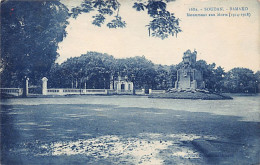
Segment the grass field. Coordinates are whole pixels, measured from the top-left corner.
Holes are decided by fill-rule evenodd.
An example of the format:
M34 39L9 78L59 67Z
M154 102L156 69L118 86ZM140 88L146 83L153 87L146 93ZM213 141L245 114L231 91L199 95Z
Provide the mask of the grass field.
M154 108L143 106L138 106L143 102L133 103L130 107L129 103L119 106L117 103L105 104L110 98L107 97L97 96L94 101L89 101L94 98L75 97L69 98L70 102L55 98L46 102L43 98L35 98L36 100L10 100L17 104L1 104L1 160L2 164L157 164L250 164L259 163L260 134L259 129L259 122L253 121L243 121L240 117L228 115L219 115L208 112L193 112L182 110L174 110L176 107L168 108ZM131 96L121 98L123 102L131 101ZM150 101L148 98L139 98L140 101L148 99L148 100L142 104L146 104ZM111 102L116 98L111 97ZM36 103L40 99L40 104Z

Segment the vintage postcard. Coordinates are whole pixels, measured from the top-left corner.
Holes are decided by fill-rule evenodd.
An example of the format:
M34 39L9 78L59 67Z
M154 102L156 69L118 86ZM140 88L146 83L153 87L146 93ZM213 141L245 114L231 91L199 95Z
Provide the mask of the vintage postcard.
M260 163L260 101L259 11L260 1L253 0L82 0L1 0L0 110L0 165L33 164L92 164L96 165L127 164L149 165L196 164L239 164L244 165Z

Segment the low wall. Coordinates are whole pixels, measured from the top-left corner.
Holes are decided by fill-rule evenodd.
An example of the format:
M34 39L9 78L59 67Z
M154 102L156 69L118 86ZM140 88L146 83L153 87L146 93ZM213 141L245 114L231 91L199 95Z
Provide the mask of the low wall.
M117 94L116 90L110 89L107 90L109 95Z
M43 95L109 95L118 94L127 95L131 95L133 94L133 90L124 90L126 91L120 90L104 89L81 89L63 88L50 88L41 93ZM0 88L0 90L2 94L6 94L14 96L21 96L23 93L23 89L21 88ZM145 94L145 90L143 89L139 90L135 90L135 94L139 95L143 95ZM33 93L29 93L29 95L33 95Z
M162 94L167 92L164 90L155 90L149 89L149 94Z
M21 88L0 88L0 93L3 94L7 94L15 96L21 96L23 93L23 89Z
M117 90L115 94L129 95L131 94L132 95L133 94L133 90L118 90L118 92Z
M47 91L46 95L71 95L78 94L76 95L83 94L87 94L85 95L90 94L88 95L94 94L92 95L99 94L106 94L104 95L108 94L108 90L106 89L47 89Z
M140 95L144 95L145 93L145 89L140 89L142 90L135 90L135 94Z

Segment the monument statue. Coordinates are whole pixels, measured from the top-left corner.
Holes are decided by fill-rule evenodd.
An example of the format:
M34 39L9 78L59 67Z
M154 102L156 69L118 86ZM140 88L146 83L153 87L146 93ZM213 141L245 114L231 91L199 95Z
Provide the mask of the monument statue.
M182 64L182 66L177 72L177 80L175 83L175 88L178 89L188 90L193 89L203 89L205 88L205 84L203 80L203 76L202 72L196 69L195 70L196 59L197 53L195 49L194 52L189 51L191 50L186 50L188 51L184 52Z

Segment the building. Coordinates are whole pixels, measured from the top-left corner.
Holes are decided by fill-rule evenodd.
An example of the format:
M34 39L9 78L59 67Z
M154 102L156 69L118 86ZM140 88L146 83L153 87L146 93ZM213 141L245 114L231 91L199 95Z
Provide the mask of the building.
M117 94L133 94L133 88L134 90L133 82L130 81L127 76L123 77L120 76L116 77L112 77L110 83L110 88L111 90L115 90Z
M203 89L205 88L205 84L203 80L203 76L202 72L196 69L195 70L196 57L197 53L195 50L193 53L189 50L188 50L184 53L183 57L182 66L177 72L177 80L175 83L175 88L177 89L181 89L185 90L190 89Z

